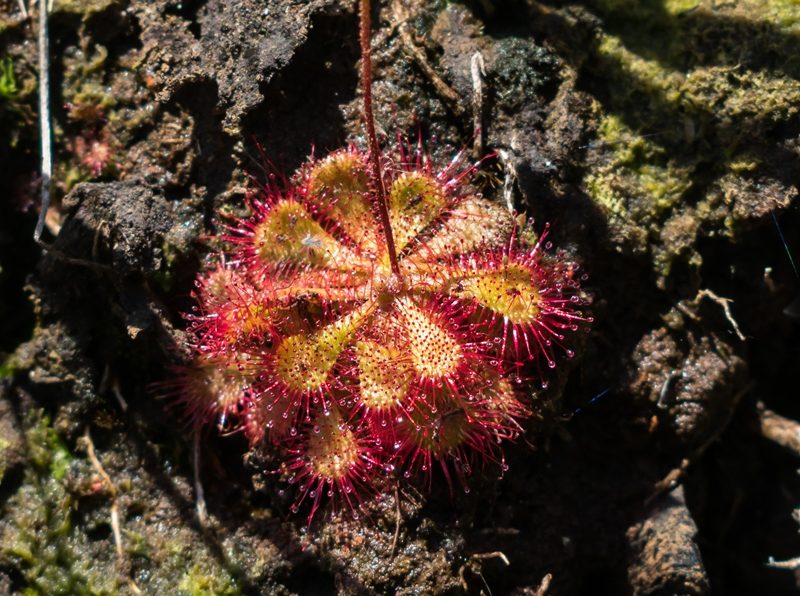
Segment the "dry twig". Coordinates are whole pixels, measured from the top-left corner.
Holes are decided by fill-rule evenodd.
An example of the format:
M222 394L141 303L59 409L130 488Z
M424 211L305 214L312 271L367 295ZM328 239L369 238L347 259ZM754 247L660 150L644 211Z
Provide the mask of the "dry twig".
M697 305L702 298L706 297L717 303L722 307L726 317L740 341L745 341L746 338L740 329L738 324L733 317L730 309L730 305L734 300L716 295L712 290L704 289L699 291L693 302Z
M485 553L475 553L471 555L465 564L460 567L459 574L462 586L467 591L469 591L469 586L466 580L465 572L468 569L480 579L484 586L489 596L492 596L492 591L482 573L480 565L480 561L491 559L500 559L507 567L511 564L504 553L500 551L493 551Z
M535 593L535 596L545 596L549 590L550 584L552 580L552 574L548 573L543 578L540 584Z
M796 570L800 569L800 557L796 557L788 560L780 561L775 560L773 557L769 557L767 564L767 566L774 568L781 569L792 570Z

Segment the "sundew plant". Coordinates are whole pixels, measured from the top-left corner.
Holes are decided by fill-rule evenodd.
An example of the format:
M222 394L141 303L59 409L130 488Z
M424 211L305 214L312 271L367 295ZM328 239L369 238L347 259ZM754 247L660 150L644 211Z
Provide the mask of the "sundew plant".
M546 229L535 242L507 210L477 194L468 184L475 169L460 154L442 168L434 165L419 146L380 150L372 113L369 0L361 0L362 83L368 150L347 147L320 159L311 159L285 183L270 181L249 199L250 217L228 222L221 237L227 247L224 257L197 278L196 310L188 316L194 363L180 373L178 396L196 425L215 423L243 432L252 445L268 443L282 463L276 472L297 491L291 510L306 508L310 520L323 502L356 516L363 496L385 491L387 474L428 485L435 476L467 487L469 474L488 463L505 469L502 444L518 436L534 409L532 386L546 383L546 374L559 357L573 357L565 336L589 322L577 264L548 250Z

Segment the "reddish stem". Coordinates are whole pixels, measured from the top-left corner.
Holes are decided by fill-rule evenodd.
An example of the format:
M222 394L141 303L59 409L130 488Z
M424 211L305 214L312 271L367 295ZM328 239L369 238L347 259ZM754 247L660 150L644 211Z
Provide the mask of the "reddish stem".
M364 116L366 123L373 183L377 196L377 205L386 241L392 272L399 277L400 272L390 220L380 161L380 154L376 135L372 105L372 83L371 40L371 0L360 0L360 42L362 58L362 79Z

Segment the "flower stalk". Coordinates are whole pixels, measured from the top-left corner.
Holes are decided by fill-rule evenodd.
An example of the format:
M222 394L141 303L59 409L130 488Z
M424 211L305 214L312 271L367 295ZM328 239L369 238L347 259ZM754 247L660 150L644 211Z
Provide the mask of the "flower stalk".
M369 156L371 167L371 176L377 199L376 204L380 217L392 271L395 276L401 277L390 219L381 166L380 150L378 144L375 129L372 101L372 72L371 49L371 0L360 0L360 43L362 58L362 75L363 107L369 147Z

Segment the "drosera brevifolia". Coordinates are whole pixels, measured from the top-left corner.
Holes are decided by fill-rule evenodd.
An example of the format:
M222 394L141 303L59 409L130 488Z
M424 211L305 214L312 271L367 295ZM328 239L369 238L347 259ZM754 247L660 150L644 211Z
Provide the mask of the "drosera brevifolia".
M309 522L322 503L357 517L363 496L391 491L394 474L429 486L435 476L467 488L470 474L487 462L505 470L502 443L517 438L534 409L533 386L543 386L558 357L573 357L566 336L591 322L578 264L551 250L546 227L538 238L509 211L475 192L468 183L479 164L468 165L463 151L444 167L436 168L420 145L381 149L373 124L370 1L360 0L361 79L367 152L352 146L309 161L285 183L272 178L248 198L251 216L229 221L221 238L227 246L226 255L196 279L196 307L188 317L194 363L181 371L170 392L184 406L196 428L212 423L243 433L252 445L266 443L282 463L276 472L280 479L296 488L292 511L306 510Z

